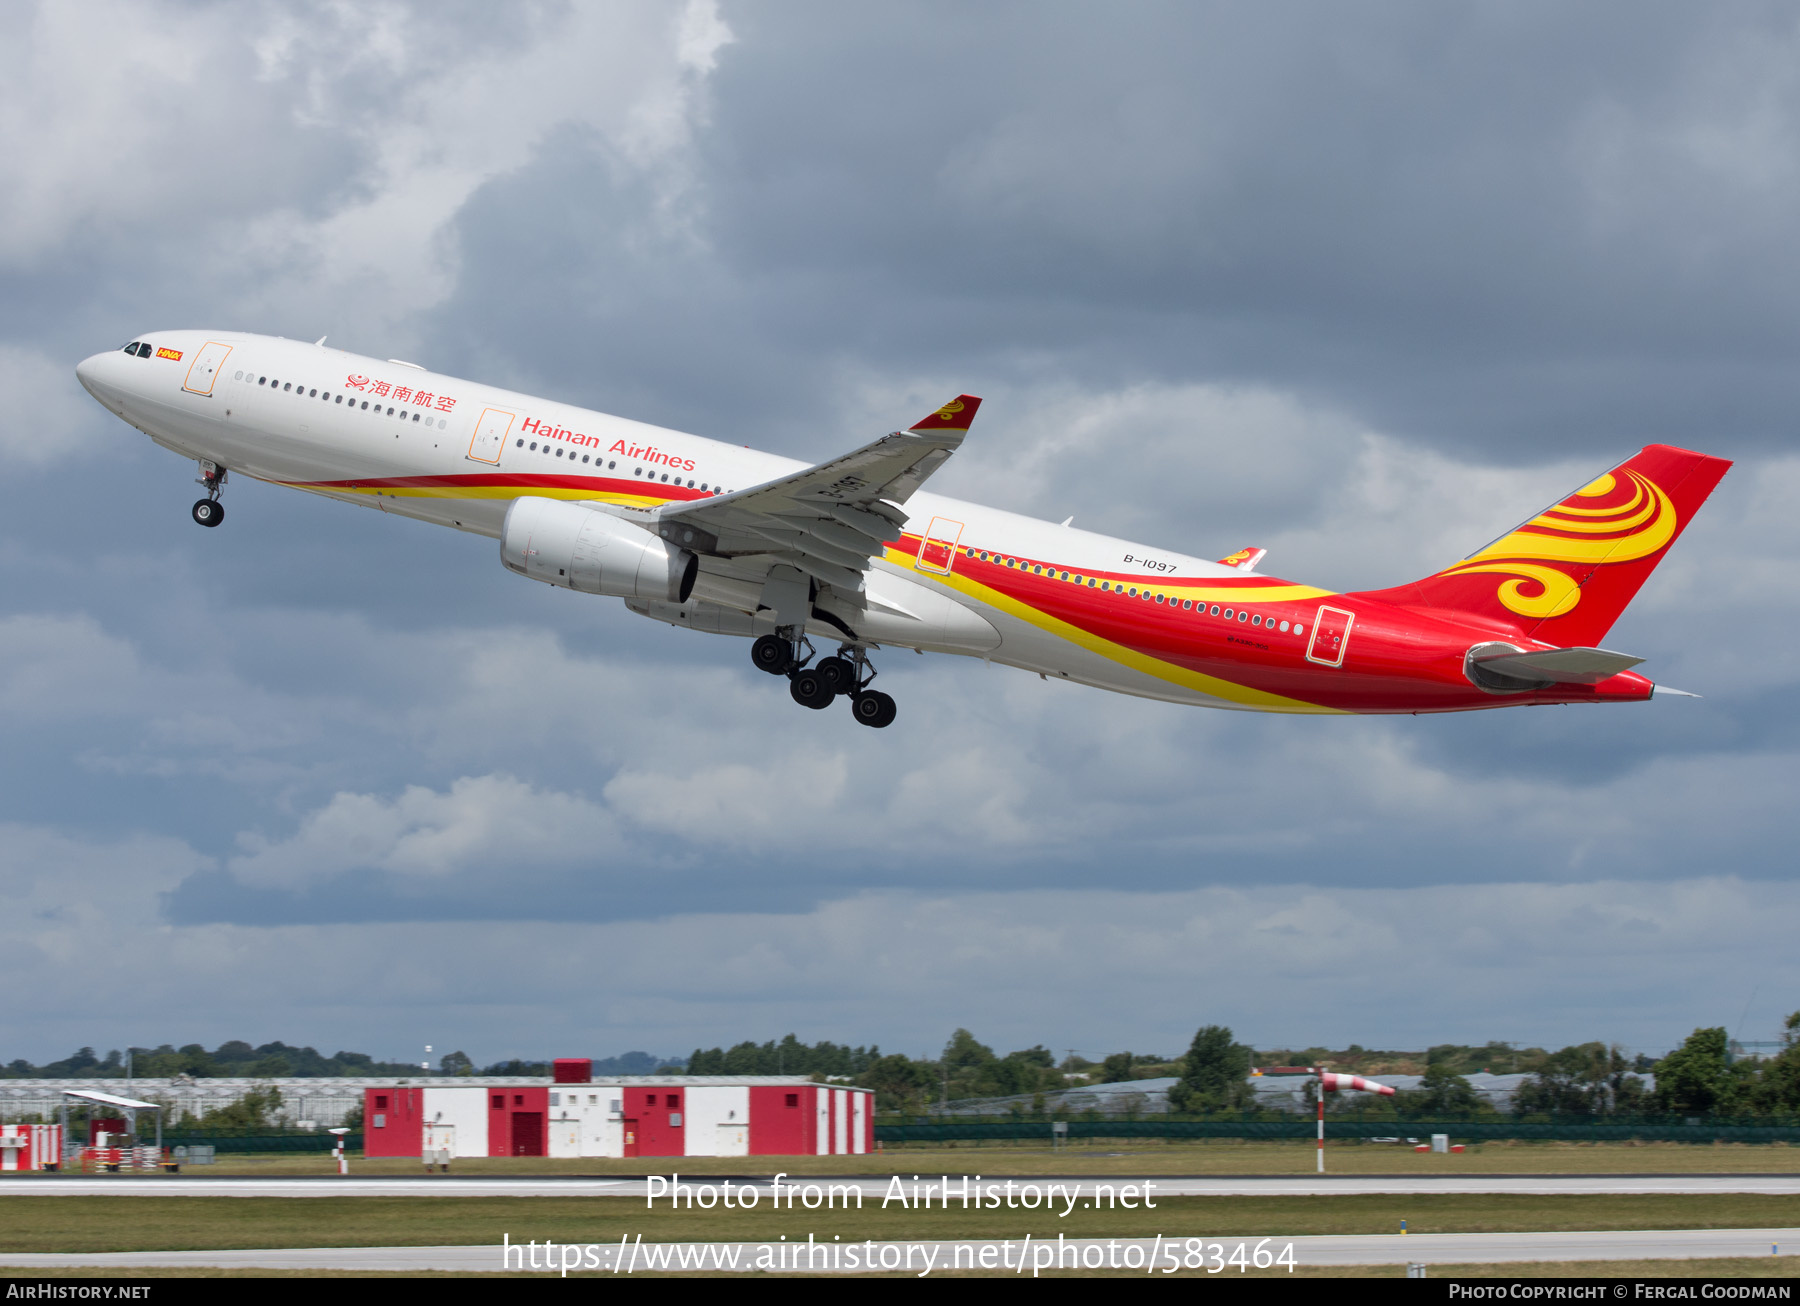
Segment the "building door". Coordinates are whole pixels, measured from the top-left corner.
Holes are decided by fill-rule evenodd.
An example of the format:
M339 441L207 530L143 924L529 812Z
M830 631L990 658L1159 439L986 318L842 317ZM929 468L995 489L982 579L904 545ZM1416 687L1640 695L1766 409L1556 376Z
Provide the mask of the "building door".
M919 552L915 565L916 569L943 575L950 573L963 523L949 519L933 517L925 538L921 542Z
M716 1126L716 1140L713 1155L724 1157L748 1156L748 1125L739 1123L723 1123Z
M1312 662L1334 667L1342 665L1355 615L1344 610L1322 605L1318 611L1306 657Z
M569 1116L565 1110L561 1117L550 1123L549 1155L553 1157L577 1157L581 1155L581 1119Z
M627 1157L637 1157L639 1153L639 1121L635 1118L626 1118L622 1120L623 1130L623 1141L622 1156Z
M190 366L183 388L190 392L202 395L211 395L218 372L231 350L230 346L209 341L198 353Z
M470 459L498 465L505 440L510 432L515 414L489 408L484 410L476 426L467 456Z
M511 1156L544 1156L544 1112L513 1111L512 1116Z

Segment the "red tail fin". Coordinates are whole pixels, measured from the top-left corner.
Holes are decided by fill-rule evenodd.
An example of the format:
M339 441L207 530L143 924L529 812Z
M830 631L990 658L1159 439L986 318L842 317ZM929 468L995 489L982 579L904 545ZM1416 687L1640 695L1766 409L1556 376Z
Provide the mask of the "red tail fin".
M1515 627L1535 639L1563 646L1594 646L1604 636L1731 465L1729 461L1664 445L1652 445L1468 558L1428 578L1381 594L1384 600L1463 612Z

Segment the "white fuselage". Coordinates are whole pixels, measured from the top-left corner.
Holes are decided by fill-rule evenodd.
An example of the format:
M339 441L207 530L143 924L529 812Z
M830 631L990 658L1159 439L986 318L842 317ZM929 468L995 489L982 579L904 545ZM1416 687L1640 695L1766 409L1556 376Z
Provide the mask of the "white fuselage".
M790 458L318 345L253 334L165 331L139 338L163 354L145 358L114 351L86 359L77 370L82 383L104 406L166 448L231 472L478 534L499 538L508 506L523 494L642 503L743 489L793 473L808 464ZM870 643L970 655L1120 692L1217 707L1243 706L1131 665L945 584L940 578L887 557L875 559L868 579ZM1183 577L1241 577L1233 568L921 491L905 503L909 532L957 531L951 545L1056 560L1064 567L1155 579L1178 571ZM745 587L725 574L704 574L686 606L631 603L635 611L677 624L747 635L770 628L706 615L721 610L743 613ZM807 629L815 638L836 639L840 631L817 621Z

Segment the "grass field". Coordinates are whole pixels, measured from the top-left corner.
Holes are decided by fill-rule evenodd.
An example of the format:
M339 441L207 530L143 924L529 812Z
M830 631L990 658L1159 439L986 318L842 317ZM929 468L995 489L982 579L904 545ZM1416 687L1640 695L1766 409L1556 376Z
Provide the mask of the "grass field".
M1397 1234L1404 1218L1411 1233L1777 1227L1800 1226L1800 1197L1746 1195L1688 1196L1501 1196L1450 1194L1424 1197L1161 1198L1153 1211L1076 1209L1063 1217L1040 1210L881 1209L877 1198L853 1210L772 1210L766 1197L751 1211L648 1209L642 1200L622 1198L238 1198L134 1197L0 1198L0 1250L12 1252L88 1252L282 1247L466 1245L550 1240L561 1243L603 1243L641 1236L645 1242L803 1240L809 1235L850 1240L1052 1237L1283 1235L1320 1234Z
M612 1159L492 1158L458 1159L451 1172L464 1175L636 1175L672 1172L748 1175L793 1174L981 1174L991 1176L1145 1174L1303 1175L1313 1173L1316 1152L1311 1140L1183 1142L1050 1147L917 1145L866 1156ZM1673 1173L1800 1173L1800 1150L1779 1144L1701 1146L1675 1143L1486 1143L1459 1154L1417 1153L1407 1146L1327 1142L1327 1170L1338 1174ZM221 1156L217 1165L188 1168L191 1174L321 1175L335 1172L329 1155ZM351 1159L353 1175L422 1174L417 1159Z

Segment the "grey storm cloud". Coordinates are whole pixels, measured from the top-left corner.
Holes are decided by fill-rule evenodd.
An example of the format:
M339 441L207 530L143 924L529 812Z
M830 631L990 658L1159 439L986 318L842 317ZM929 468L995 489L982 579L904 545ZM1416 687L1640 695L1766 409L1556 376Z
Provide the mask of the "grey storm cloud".
M1790 806L1800 659L1795 218L1800 216L1800 18L1765 5L759 5L255 6L15 6L1 22L0 165L1 420L0 881L30 910L0 923L0 979L46 992L74 991L102 940L121 995L110 1025L55 1003L0 1020L0 1042L40 1061L75 1042L247 1037L408 1047L417 1028L490 1056L803 1035L926 1049L959 1024L1004 1041L1177 1047L1205 1019L1265 1042L1630 1039L1654 1048L1737 1013L1752 985L1792 995ZM200 533L185 518L193 470L103 414L74 385L73 361L148 328L217 325L315 339L801 457L836 454L968 390L988 400L968 445L940 475L945 492L1211 557L1261 544L1273 573L1341 589L1391 586L1455 560L1652 439L1741 460L1609 640L1702 701L1344 722L1208 713L1104 695L958 659L881 656L902 718L879 734L792 707L728 640L701 638L505 575L490 543L252 483L232 484L230 525ZM1379 959L1413 997L1402 1012L1374 982L1320 991L1306 961L1267 979L1271 958ZM660 989L633 976L673 954L690 963ZM545 1003L587 985L576 1019Z

